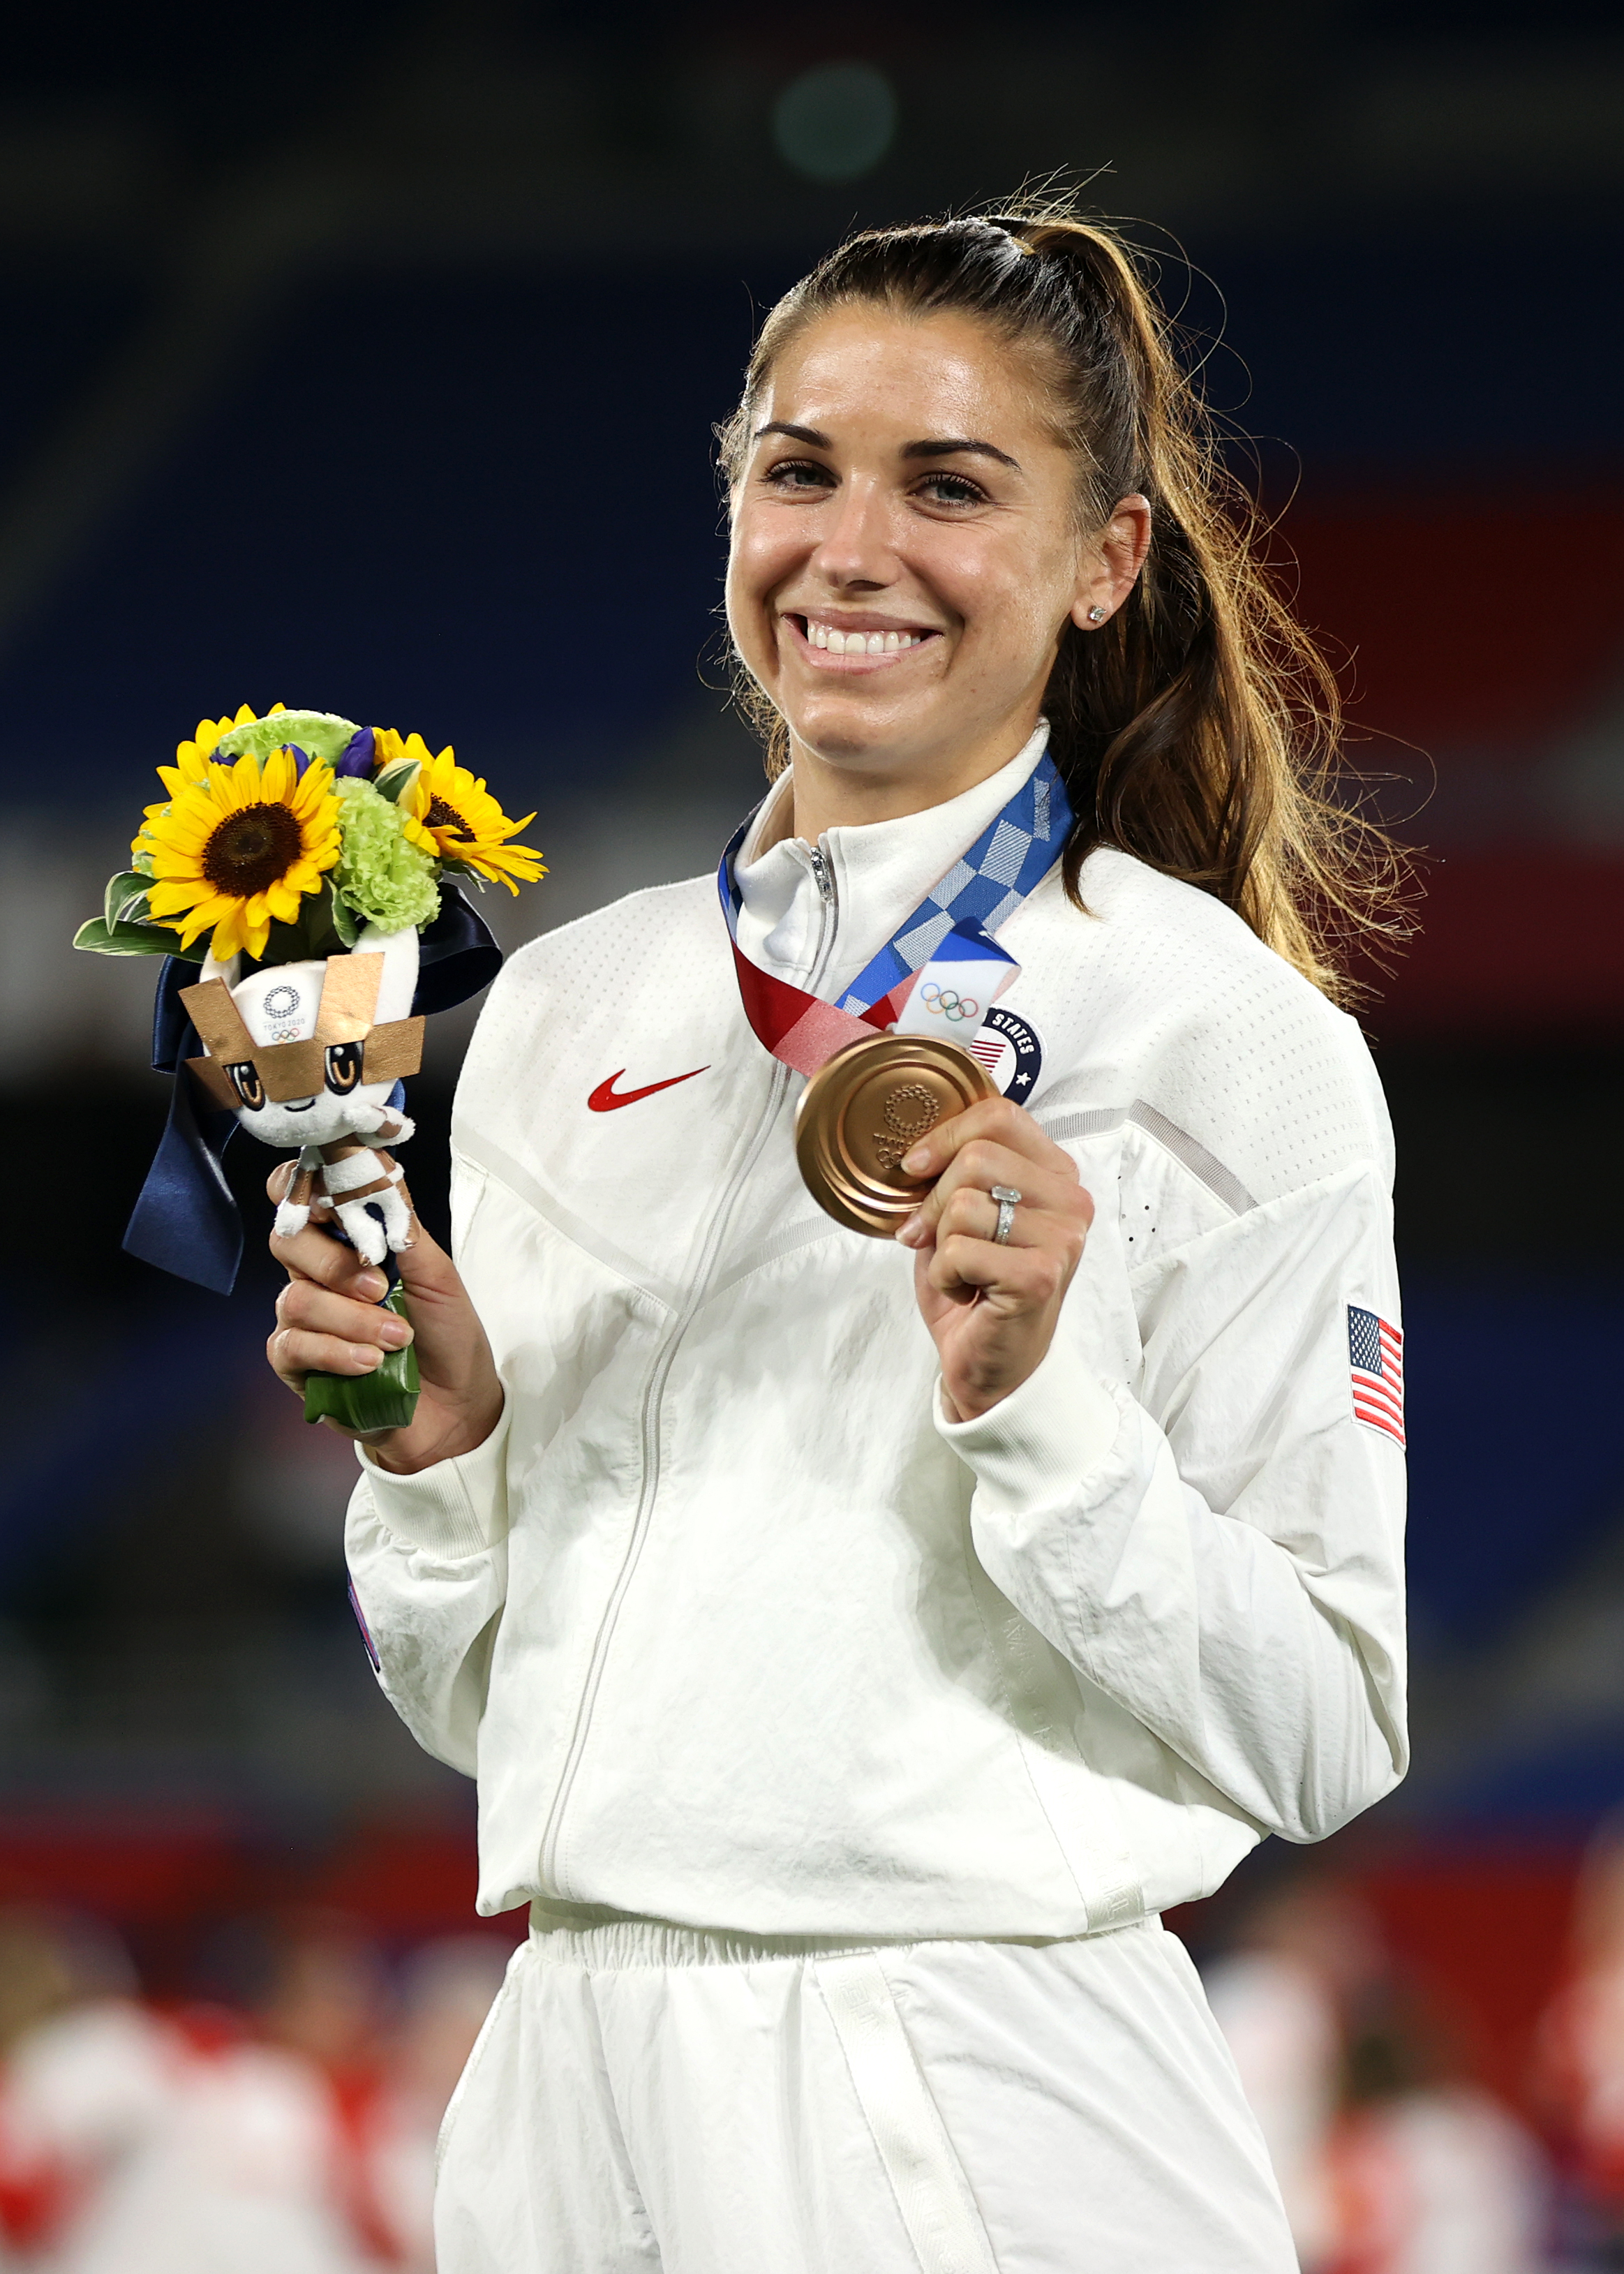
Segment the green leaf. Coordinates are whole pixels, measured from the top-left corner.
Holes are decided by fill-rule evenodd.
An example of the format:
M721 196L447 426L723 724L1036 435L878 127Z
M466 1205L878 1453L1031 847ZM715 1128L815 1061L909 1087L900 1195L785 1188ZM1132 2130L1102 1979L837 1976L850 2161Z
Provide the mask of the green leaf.
M71 943L76 949L116 955L181 954L177 934L165 927L138 923L108 923L104 918L94 918L80 926ZM188 960L201 960L202 947L187 952Z
M331 917L334 928L345 950L355 948L359 937L360 922L355 913L340 895L335 892L331 905Z
M398 760L372 779L372 787L392 803L396 804L418 772L418 761L412 759Z
M107 925L111 928L122 922L139 922L147 920L147 897L153 879L133 870L118 873L109 881L104 894L104 915Z

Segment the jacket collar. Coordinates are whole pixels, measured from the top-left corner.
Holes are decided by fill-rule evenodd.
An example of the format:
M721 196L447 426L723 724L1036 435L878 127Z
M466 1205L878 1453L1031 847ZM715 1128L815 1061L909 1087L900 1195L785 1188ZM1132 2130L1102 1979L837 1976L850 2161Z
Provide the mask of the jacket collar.
M1048 743L1049 725L1043 720L1020 752L998 772L950 801L893 820L830 829L818 840L835 892L833 953L824 964L817 992L832 1000L899 929L963 852L978 838L1036 768ZM787 770L770 791L738 855L734 873L741 897L737 942L746 955L778 976L805 986L828 939L824 899L814 870L811 847L793 835L770 841L786 822L792 776Z

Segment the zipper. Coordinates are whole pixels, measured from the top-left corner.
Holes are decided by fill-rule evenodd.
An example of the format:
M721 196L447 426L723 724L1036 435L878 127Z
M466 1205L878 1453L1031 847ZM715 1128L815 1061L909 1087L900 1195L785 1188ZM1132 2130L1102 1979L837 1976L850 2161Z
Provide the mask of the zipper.
M566 1812L589 1736L591 1718L619 1617L647 1536L659 1484L661 1409L665 1385L685 1334L700 1310L728 1223L776 1121L788 1083L790 1069L775 1061L765 1108L751 1136L741 1167L718 1200L707 1227L690 1299L678 1314L650 1366L641 1404L642 1485L626 1554L601 1619L578 1706L569 1747L544 1829L539 1856L541 1882L559 1900L572 1900L557 1871ZM807 990L816 993L831 959L838 918L838 891L828 859L820 847L810 849L810 864L820 894L820 930Z

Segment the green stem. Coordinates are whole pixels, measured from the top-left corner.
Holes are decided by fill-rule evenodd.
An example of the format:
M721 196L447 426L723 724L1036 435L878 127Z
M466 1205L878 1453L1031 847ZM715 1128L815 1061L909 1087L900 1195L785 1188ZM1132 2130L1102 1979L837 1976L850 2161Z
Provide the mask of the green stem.
M419 1373L414 1345L387 1353L380 1366L371 1374L352 1377L313 1371L307 1375L304 1394L304 1417L308 1424L330 1417L347 1430L365 1434L410 1426L414 1416L419 1390ZM404 1316L404 1289L399 1281L384 1299L381 1307Z

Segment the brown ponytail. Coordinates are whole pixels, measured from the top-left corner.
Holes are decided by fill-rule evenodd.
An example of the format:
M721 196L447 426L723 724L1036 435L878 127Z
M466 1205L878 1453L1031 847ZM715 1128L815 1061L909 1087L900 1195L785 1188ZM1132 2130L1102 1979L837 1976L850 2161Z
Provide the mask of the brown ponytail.
M1131 251L1111 230L1050 202L1026 211L861 233L837 250L771 310L752 356L741 408L720 434L723 467L737 481L748 450L751 408L784 346L803 328L840 305L869 300L918 316L949 311L974 315L1034 352L1079 465L1084 508L1098 526L1123 497L1140 493L1152 505L1152 545L1133 594L1099 633L1065 626L1046 699L1053 754L1078 816L1064 855L1066 889L1078 904L1080 866L1094 847L1110 844L1216 896L1334 999L1350 993L1335 961L1350 943L1391 944L1405 929L1392 913L1399 861L1385 837L1333 798L1340 739L1340 701L1334 674L1259 565L1257 508L1225 470L1200 401L1179 365L1165 321ZM752 681L741 695L765 736L770 774L787 760L787 727Z

